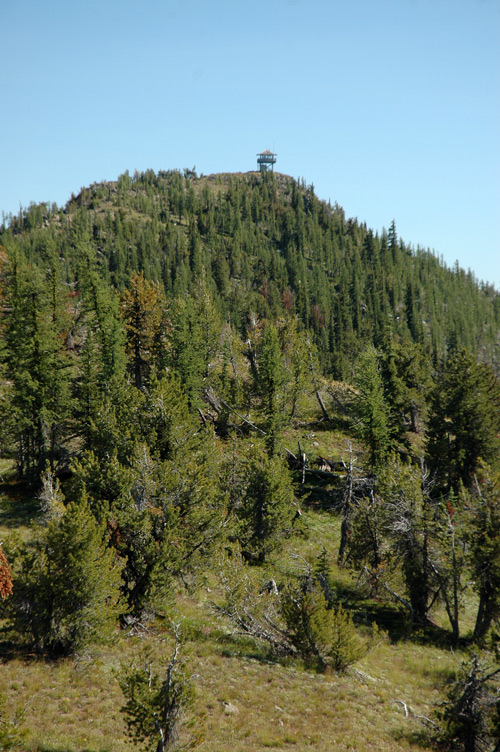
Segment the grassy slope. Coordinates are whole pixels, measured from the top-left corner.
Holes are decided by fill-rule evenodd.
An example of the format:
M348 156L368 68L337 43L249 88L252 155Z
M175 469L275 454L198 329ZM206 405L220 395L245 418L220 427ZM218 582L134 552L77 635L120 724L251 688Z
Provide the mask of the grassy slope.
M366 657L342 676L307 673L300 663L281 664L269 661L264 651L250 641L231 634L230 627L215 616L209 603L217 597L217 584L210 572L208 583L194 596L178 595L176 610L188 640L184 652L196 677L197 696L194 714L206 737L202 749L211 752L275 749L340 750L352 752L417 750L423 748L423 726L410 715L432 716L433 704L440 699L445 678L456 666L457 658L448 650L406 639L393 644L386 637ZM144 645L149 645L160 660L170 656L171 638L161 624L140 636L117 632L115 644L80 657L54 663L38 660L35 656L9 654L7 644L2 645L3 663L0 679L0 689L7 697L9 709L25 705L29 734L25 748L33 752L120 752L134 748L127 740L120 708L122 698L115 673L121 661L130 663ZM288 550L272 565L272 576L281 576L294 565L291 555L297 553L312 562L323 546L328 551L337 587L354 592L350 573L337 570L333 563L338 542L338 520L331 513L311 508L304 515L307 536L289 542ZM28 523L36 508L36 502L5 493L1 499L0 532L2 538L13 528L25 538L29 535ZM340 438L324 434L308 438L326 449L343 446ZM225 701L235 706L239 712L228 715ZM411 710L407 719L402 702ZM308 439L302 432L302 443Z
M354 574L336 567L340 522L336 515L322 509L329 487L316 499L302 504L304 535L290 540L278 559L269 563L267 572L252 570L263 582L273 577L279 582L300 566L300 557L312 564L323 548L327 551L334 585L354 610L357 622L370 624L374 616L398 641L383 637L376 647L344 675L320 675L306 671L300 662L281 664L270 660L263 647L232 633L232 627L216 616L210 603L218 599L218 585L215 571L207 572L205 581L195 594L178 593L175 608L175 621L182 619L182 629L187 642L182 650L196 679L197 697L193 715L204 731L204 752L244 752L271 749L359 752L400 752L425 748L425 726L412 715L432 717L434 704L440 701L446 679L457 666L458 654L419 639L404 639L403 615L394 606L361 601L356 594ZM135 748L126 737L126 728L120 709L123 699L116 675L122 661L129 665L145 646L151 648L161 667L169 661L173 640L161 622L140 635L117 631L113 645L95 648L87 654L53 664L30 655L12 653L8 643L0 643L0 654L3 663L0 675L0 692L6 695L9 710L25 706L29 734L24 748L30 752L124 752ZM287 429L283 437L287 448L297 453L298 442L309 457L347 458L350 437L341 431L322 430L315 402L309 401L301 415L306 420ZM38 510L38 500L24 497L6 462L0 469L4 483L0 500L0 541L12 531L26 541ZM447 629L445 613L435 613L436 624ZM228 714L224 703L232 703L239 712ZM473 625L463 621L463 634ZM403 702L409 711L406 718Z
M271 662L248 640L232 636L214 616L209 606L213 593L204 589L195 600L180 594L177 605L178 614L184 616L184 630L189 639L184 651L195 674L198 693L194 712L205 731L204 750L215 752L288 748L318 750L397 751L419 748L416 739L421 727L405 717L402 701L417 715L432 715L432 704L438 700L443 679L456 662L448 651L407 642L392 645L386 639L344 676L308 674L299 663L286 665ZM26 749L50 752L120 752L131 748L119 710L122 698L114 672L122 661L130 662L145 644L149 644L159 658L170 656L171 640L160 626L141 637L118 633L115 644L82 657L53 664L29 656L6 658L2 669L0 688L8 697L10 707L27 704L27 723L30 732ZM332 521L325 513L309 512L307 517L316 532L320 527L331 541ZM238 708L238 714L226 714L224 702L229 702Z
M266 662L251 652L249 644L226 641L221 643L208 634L189 643L190 666L197 675L198 696L194 712L205 731L204 750L215 752L283 748L354 751L385 750L393 752L421 748L415 741L421 726L405 717L401 700L416 714L429 715L439 696L439 688L447 671L453 665L450 655L436 649L417 647L409 643L396 646L381 645L345 676L322 676L304 672L300 666L286 666ZM169 649L159 636L141 639L122 636L112 650L97 651L92 659L68 660L55 665L29 659L8 661L2 668L2 691L8 693L11 704L28 704L27 715L30 732L27 749L49 752L120 751L130 749L120 712L121 696L113 671L121 660L131 658L145 640L155 641L159 653ZM240 711L234 715L225 713L224 701L232 704ZM208 623L205 614L199 620Z

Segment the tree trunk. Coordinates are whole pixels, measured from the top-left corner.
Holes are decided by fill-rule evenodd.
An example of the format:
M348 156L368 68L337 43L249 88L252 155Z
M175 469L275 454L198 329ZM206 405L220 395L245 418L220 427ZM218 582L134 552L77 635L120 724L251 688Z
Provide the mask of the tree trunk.
M341 526L341 535L337 562L338 561L340 567L344 562L345 553L350 526L350 517L352 500L353 482L353 469L352 446L349 442L349 463L342 503L342 510L343 514Z
M330 421L330 418L327 411L323 400L318 389L315 390L316 397L320 406L323 416L325 420Z
M493 618L493 610L491 601L487 594L482 590L480 593L479 605L473 634L474 640L481 642L486 635L491 625Z

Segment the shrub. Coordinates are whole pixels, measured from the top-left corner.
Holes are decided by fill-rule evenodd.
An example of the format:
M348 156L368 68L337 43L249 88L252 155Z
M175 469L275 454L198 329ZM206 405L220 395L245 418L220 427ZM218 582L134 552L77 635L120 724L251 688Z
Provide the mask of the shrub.
M26 735L26 729L21 728L24 721L24 711L19 709L15 711L12 717L7 717L6 708L6 703L4 695L0 695L0 749L5 752L9 750L21 749L22 738Z
M33 543L21 554L14 580L13 594L9 600L10 610L14 626L22 636L32 637L36 651L57 656L77 651L93 640L102 640L109 636L122 609L119 597L120 569L115 560L115 552L106 546L103 527L96 522L86 503L68 505L62 517L51 520L46 528L40 527Z
M142 743L146 749L158 752L167 752L178 749L192 749L201 743L201 737L195 733L181 743L182 716L193 703L194 692L191 680L187 676L180 660L177 628L174 652L166 669L164 680L153 670L151 657L148 653L144 654L141 666L123 666L119 679L120 686L127 702L121 709L127 721L129 735L134 742Z
M281 597L281 612L285 621L290 641L306 663L314 664L318 671L324 671L329 668L341 673L366 654L367 649L364 642L359 636L353 623L352 616L340 606L330 607L322 591L303 587L287 586Z
M314 666L318 671L333 670L341 673L366 654L371 644L359 636L353 623L352 616L339 605L334 607L333 593L328 584L324 568L320 561L320 572L315 575L310 570L293 583L289 583L281 590L273 580L257 588L249 575L249 570L238 553L234 553L230 560L226 560L221 572L221 582L225 595L224 604L215 607L217 611L230 619L240 631L251 636L257 641L267 643L275 655L280 657L289 656L303 659L307 665Z
M493 687L500 677L500 668L487 668L480 660L475 654L470 661L462 665L458 676L448 691L447 698L437 716L444 722L440 738L447 748L456 752L497 752L500 746L498 733L500 729L500 700L498 696L498 687Z

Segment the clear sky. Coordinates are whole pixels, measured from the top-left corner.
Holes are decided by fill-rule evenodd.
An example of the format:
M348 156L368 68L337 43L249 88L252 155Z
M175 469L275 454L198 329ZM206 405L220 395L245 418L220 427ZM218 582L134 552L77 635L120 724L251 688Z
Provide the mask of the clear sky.
M125 171L195 167L198 173L253 170L256 166L256 153L268 148L278 153L277 169L314 185L319 197L334 202L378 232L395 218L398 234L410 245L433 249L450 266L456 262L500 288L500 0L134 0L0 0L0 211L15 213L31 202L48 201L63 205L73 193L95 181L115 179Z

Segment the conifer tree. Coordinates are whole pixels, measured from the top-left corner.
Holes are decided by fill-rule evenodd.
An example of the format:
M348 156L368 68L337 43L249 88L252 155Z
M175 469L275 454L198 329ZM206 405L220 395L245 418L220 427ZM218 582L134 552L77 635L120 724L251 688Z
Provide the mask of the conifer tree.
M358 421L356 429L368 448L369 452L369 465L373 470L379 466L387 455L390 447L389 410L385 400L382 380L379 369L376 349L372 346L368 346L360 355L356 364L355 379L355 385L358 391L355 400L355 408Z
M433 391L427 437L427 455L430 468L434 470L443 489L458 492L460 481L470 487L481 459L486 462L498 462L500 446L500 385L491 367L477 363L474 357L464 348L459 348L451 352Z
M27 728L23 728L26 710L21 708L17 708L12 715L9 715L6 706L6 698L4 694L0 694L0 749L4 752L20 750L23 748L23 740L26 736L28 731Z
M462 586L462 577L466 564L467 520L461 493L458 497L451 490L446 498L441 500L440 504L434 504L433 517L427 520L427 530L430 532L428 546L434 548L432 555L435 561L431 562L437 585L436 589L444 603L452 631L453 639L457 645L460 635L460 625L463 587Z
M288 469L282 458L277 454L269 456L262 447L254 446L251 455L243 460L242 486L239 499L234 507L237 519L237 537L241 544L244 557L254 563L263 563L269 555L280 545L282 540L292 532L294 518L296 513L293 490Z
M125 325L127 338L126 351L129 357L129 365L134 377L135 386L140 389L147 384L149 375L152 368L165 362L166 331L168 323L165 296L158 283L148 282L143 275L133 271L128 289L123 294L121 300L121 312Z
M208 558L222 538L224 521L222 499L217 480L217 469L213 461L214 447L209 443L196 446L194 442L173 460L155 463L145 445L137 445L132 459L131 483L127 492L115 501L110 511L111 524L115 531L114 542L118 552L127 561L123 571L124 589L131 612L137 617L148 609L160 608L171 593L173 578L180 577L187 581Z
M196 432L197 424L189 409L188 398L182 387L179 376L172 371L166 371L159 377L153 376L143 400L139 405L137 431L146 443L152 455L159 460L174 460L183 454Z
M99 268L94 248L88 243L80 242L78 249L78 273L79 293L81 297L81 325L84 339L88 337L94 341L88 351L94 355L96 361L95 366L98 388L102 391L109 381L124 374L126 361L125 348L125 331L119 315L119 298L115 291L107 284L102 272Z
M346 671L348 667L365 655L366 647L356 632L351 614L343 609L341 605L333 607L328 603L321 589L311 583L304 583L296 587L289 585L280 597L280 609L286 624L290 641L308 664L314 665L318 671L323 672L329 667L338 673Z
M426 623L428 610L434 593L436 563L432 556L433 549L432 534L436 526L436 518L420 470L391 457L384 468L380 470L377 480L377 490L385 510L385 519L384 532L388 539L392 567L397 567L401 572L405 586L405 593L410 604L412 620L421 625Z
M499 747L498 726L498 682L500 668L486 666L477 654L474 654L470 661L462 663L459 673L448 691L446 700L442 704L438 716L443 722L443 728L438 740L445 743L447 749L452 749L458 752L498 752ZM497 719L494 718L496 710Z
M36 650L54 657L78 651L90 642L108 639L115 626L117 617L123 610L120 600L120 566L116 563L114 550L107 546L104 527L97 523L84 499L79 503L69 504L62 518L51 520L47 527L39 529L33 545L25 550L15 574L13 595L9 602L14 627L25 637L32 637Z
M194 693L192 683L186 673L180 654L180 644L177 625L175 631L175 644L172 656L166 668L164 679L154 671L152 657L145 652L142 666L122 666L119 682L126 701L121 710L127 721L129 735L134 742L145 744L147 749L159 752L170 752L193 749L201 743L202 737L198 730L193 734L189 734L189 730L193 723L183 717L193 703Z
M475 589L479 597L479 602L474 631L474 639L481 643L485 638L491 626L500 620L500 472L494 472L483 464L477 474L469 498L469 557L474 580Z
M86 443L85 448L93 452L104 462L115 453L120 461L126 464L131 455L141 429L140 423L143 406L146 400L146 395L139 391L122 375L112 378L106 385L106 395L98 393L92 402L88 423L84 423Z
M258 361L257 389L261 399L260 411L264 418L263 425L267 435L266 443L269 455L274 456L277 452L280 433L285 421L285 388L288 378L281 350L277 328L272 324L267 324L264 329L262 339Z
M296 318L287 317L279 321L279 334L281 339L285 372L289 375L284 385L284 392L286 403L286 408L290 418L294 418L300 410L301 404L307 396L308 391L312 390L312 364L317 358L316 348L312 344L306 334L298 329L298 322Z
M181 378L191 409L201 405L200 396L204 386L209 384L211 370L219 353L222 323L207 286L203 280L195 285L192 295L183 300L178 300L172 322L170 361Z
M8 561L1 547L0 549L0 597L3 601L12 594L13 588L12 572Z
M64 458L64 441L68 432L72 405L70 391L71 368L72 364L64 345L64 321L54 297L60 295L62 300L67 301L65 296L49 274L49 284L37 269L31 269L21 254L13 255L9 264L4 293L8 302L7 307L8 313L4 322L6 347L3 352L6 377L11 381L10 398L11 424L16 445L19 474L30 481L38 481L48 461L52 469ZM50 273L55 279L56 271Z
M209 554L221 536L224 520L222 497L219 486L216 449L209 436L197 433L177 378L169 374L159 380L153 379L145 396L130 387L141 400L135 411L137 423L128 426L121 444L118 428L127 421L127 415L113 409L100 429L93 450L87 450L73 466L73 498L79 498L83 493L98 521L105 521L110 532L110 541L123 561L123 593L133 617L137 617L149 610L163 607L172 591L172 578L193 573Z

